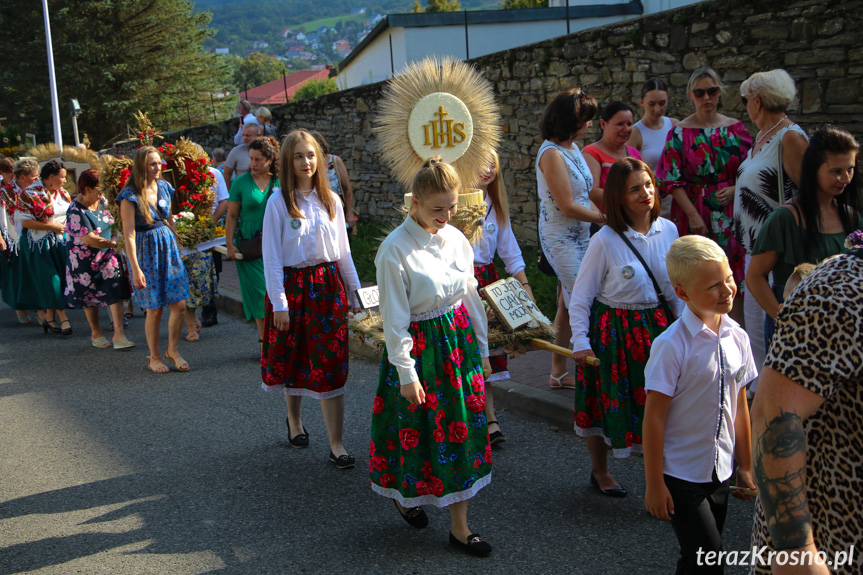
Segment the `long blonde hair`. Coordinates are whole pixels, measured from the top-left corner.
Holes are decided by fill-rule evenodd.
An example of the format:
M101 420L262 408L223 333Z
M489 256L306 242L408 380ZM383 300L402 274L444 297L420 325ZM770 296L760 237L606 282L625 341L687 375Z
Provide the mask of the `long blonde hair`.
M330 188L329 182L324 164L325 160L321 147L313 136L306 129L299 129L291 132L284 138L281 147L279 159L279 176L282 194L290 216L294 218L303 218L303 214L297 204L295 196L296 180L293 165L293 156L296 146L301 142L307 142L312 146L317 161L315 172L312 176L312 184L332 221L336 215L336 210L341 208L337 204L339 200Z
M492 151L493 161L496 172L496 177L489 185L487 189L490 201L495 210L498 226L502 228L509 225L509 204L502 173L501 173L498 154Z
M131 172L131 176L127 182L126 187L130 188L134 191L137 198L138 209L145 222L148 224L153 224L153 219L150 208L150 205L144 193L147 182L147 158L150 153L156 153L161 159L161 156L156 148L152 146L143 146L137 150L133 160L133 164Z

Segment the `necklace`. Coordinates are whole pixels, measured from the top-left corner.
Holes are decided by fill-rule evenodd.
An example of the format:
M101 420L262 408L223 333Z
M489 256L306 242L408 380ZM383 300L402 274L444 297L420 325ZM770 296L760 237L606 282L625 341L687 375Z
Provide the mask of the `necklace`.
M765 137L783 122L787 117L787 115L783 115L783 117L773 126L766 132L760 132L756 137L755 142L756 144L760 143L763 138Z

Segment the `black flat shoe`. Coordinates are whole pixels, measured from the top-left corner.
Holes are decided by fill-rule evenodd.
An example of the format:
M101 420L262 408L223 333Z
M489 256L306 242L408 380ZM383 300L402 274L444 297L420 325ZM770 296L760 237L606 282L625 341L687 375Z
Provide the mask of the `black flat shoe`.
M501 443L505 442L506 438L499 428L498 430L489 434L489 441L491 446ZM488 425L495 424L500 424L495 420L493 421L488 421L487 423Z
M73 332L70 321L68 319L66 320L62 320L61 322L61 326L62 328L63 324L67 324L70 326L67 328L63 328L59 330L59 333L64 336L71 335Z
M52 322L56 324L56 320L49 321L44 319L42 325L44 333L59 334L61 333L61 329L57 325L53 325L52 326Z
M615 487L611 489L606 489L604 490L599 487L599 484L592 472L590 474L590 484L597 489L604 495L611 497L618 498L623 498L627 496L627 491L619 484Z
M349 454L343 455L336 457L331 450L329 457L329 461L334 464L336 468L341 469L350 469L355 467L355 460L353 456Z
M404 513L399 506L397 501L393 499L399 513L407 523L416 528L425 528L428 524L428 517L425 512L421 507L406 508Z
M464 543L459 540L450 532L449 537L449 543L464 550L470 554L479 557L484 557L489 555L492 550L490 544L483 540L479 534L470 534L467 538L467 543Z
M289 435L289 442L292 447L297 448L309 448L309 436L304 427L303 428L303 433L297 435L291 438L291 431L288 417L286 419L286 425L288 429Z

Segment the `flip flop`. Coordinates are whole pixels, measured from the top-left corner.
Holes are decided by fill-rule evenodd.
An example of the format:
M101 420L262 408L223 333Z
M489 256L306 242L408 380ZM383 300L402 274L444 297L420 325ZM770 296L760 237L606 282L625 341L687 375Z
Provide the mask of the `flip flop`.
M552 389L560 390L561 389L576 389L575 384L564 384L561 380L570 374L567 372L563 372L565 373L557 377L550 374L550 380L551 380L549 384Z

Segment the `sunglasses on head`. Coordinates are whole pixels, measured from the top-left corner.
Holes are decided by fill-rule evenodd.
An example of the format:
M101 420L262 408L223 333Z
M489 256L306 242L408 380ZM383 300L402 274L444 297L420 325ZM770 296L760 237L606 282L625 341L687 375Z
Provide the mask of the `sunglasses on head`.
M692 92L693 96L699 99L704 98L706 94L711 97L715 97L720 93L721 89L717 86L714 86L707 89L693 89Z

